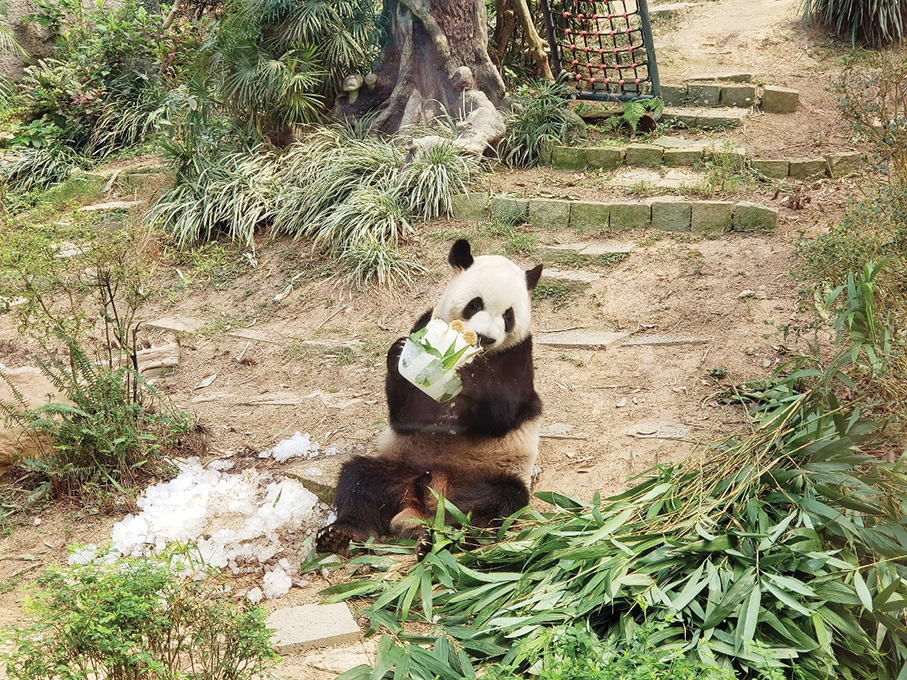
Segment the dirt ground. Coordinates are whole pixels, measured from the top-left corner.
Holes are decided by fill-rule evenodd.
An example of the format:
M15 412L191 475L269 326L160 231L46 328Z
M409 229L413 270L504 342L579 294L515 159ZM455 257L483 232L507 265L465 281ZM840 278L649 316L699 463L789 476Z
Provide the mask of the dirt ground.
M806 326L814 316L802 303L799 284L789 276L793 243L799 236L820 234L859 192L860 177L776 186L762 183L730 197L780 207L777 232L757 235L728 234L716 240L650 232L620 233L616 238L638 244L628 258L612 266L583 266L602 276L581 294L543 298L534 304L533 329L538 340L551 330L622 331L635 339L656 335L695 339L696 343L656 346L616 344L602 350L558 349L536 344L536 387L544 404L546 431L542 441L536 490L554 490L582 498L621 491L629 478L660 462L681 460L701 441L708 441L742 424L742 412L712 399L720 385L764 377L791 351L805 351L802 341L778 335L784 327ZM386 416L383 389L385 351L439 295L449 275L445 257L453 238L469 234L478 253L499 251L503 242L486 227L455 220L437 220L423 227L406 249L428 269L413 285L393 292L351 292L324 278L325 268L301 275L280 303L271 302L312 259L307 244L262 238L257 245L255 269L244 261L215 284L187 286L176 266L162 273L162 294L141 314L147 322L162 317L189 317L205 321L207 332L183 336L180 369L162 382L175 405L190 412L209 429L213 456L247 458L300 430L322 444L370 450ZM793 87L800 92L800 110L788 115L754 114L742 128L710 134L717 139L730 139L767 158L811 156L856 149L827 89L839 69L838 51L821 31L800 25L797 0L726 0L702 3L654 25L662 82L675 83L694 75L746 71L763 83ZM122 514L87 515L81 507L56 505L39 512L0 542L0 613L0 625L18 620L23 593L14 585L30 581L45 563L64 561L67 543L103 543ZM603 191L594 177L540 170L491 175L488 185L537 193L568 185L585 192ZM546 259L544 246L591 239L567 231L533 230L536 247L513 258L526 268ZM0 362L13 367L24 354L8 314L0 318ZM290 657L278 674L315 680L334 676L308 667L299 655ZM317 599L317 584L266 605L270 608ZM681 438L655 438L665 423L690 428ZM148 339L160 345L172 336L149 332ZM230 335L241 326L256 339ZM285 405L254 404L263 401L287 401ZM197 385L216 372L208 387Z

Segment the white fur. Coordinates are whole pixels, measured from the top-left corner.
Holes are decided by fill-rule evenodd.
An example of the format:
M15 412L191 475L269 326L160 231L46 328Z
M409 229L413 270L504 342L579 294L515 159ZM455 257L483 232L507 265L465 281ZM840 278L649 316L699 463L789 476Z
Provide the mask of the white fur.
M448 322L461 318L467 328L494 340L493 344L486 346L484 351L492 353L503 350L520 343L529 335L531 318L531 301L527 283L526 272L507 258L500 256L478 256L468 269L458 271L448 285L435 309L436 316ZM475 297L483 298L485 309L469 319L463 319L461 311ZM503 315L509 308L513 308L515 323L510 333L505 333Z
M403 434L394 432L389 426L379 436L377 444L379 457L395 460L405 460L408 464L428 470L440 464L450 466L455 462L457 469L467 472L486 471L490 474L509 473L521 479L527 486L531 486L533 470L538 454L541 417L524 423L518 428L499 438L470 437L465 435L418 433Z

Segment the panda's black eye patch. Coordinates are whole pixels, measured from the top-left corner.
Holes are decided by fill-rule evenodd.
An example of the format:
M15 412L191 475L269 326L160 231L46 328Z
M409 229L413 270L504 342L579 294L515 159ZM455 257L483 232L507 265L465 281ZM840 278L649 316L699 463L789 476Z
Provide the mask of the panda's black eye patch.
M505 333L509 333L513 330L515 323L515 316L513 308L508 308L505 312L503 316L504 322Z
M479 296L471 300L464 308L462 312L463 318L467 320L472 318L476 314L484 309L484 301Z

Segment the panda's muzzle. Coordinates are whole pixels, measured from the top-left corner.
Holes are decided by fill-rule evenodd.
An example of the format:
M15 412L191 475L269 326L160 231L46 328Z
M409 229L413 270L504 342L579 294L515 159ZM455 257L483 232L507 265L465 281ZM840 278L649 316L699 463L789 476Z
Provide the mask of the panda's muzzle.
M477 339L480 346L485 347L491 346L495 343L495 339L485 335L481 334L477 334Z

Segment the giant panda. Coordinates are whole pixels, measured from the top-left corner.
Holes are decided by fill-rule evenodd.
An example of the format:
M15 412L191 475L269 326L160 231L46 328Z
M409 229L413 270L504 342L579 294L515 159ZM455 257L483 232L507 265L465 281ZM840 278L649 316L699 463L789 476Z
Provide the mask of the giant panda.
M343 465L335 492L336 521L320 530L315 540L318 552L347 553L350 540L363 541L371 537L415 537L422 529L414 520L432 517L436 509L434 490L470 516L474 525L486 527L529 504L531 479L538 452L542 405L535 389L530 328L531 294L541 276L542 265L526 271L504 256L473 256L468 240L457 240L447 256L454 275L435 306L420 317L411 332L423 328L434 315L448 322L458 319L476 333L484 351L460 369L463 391L448 403L438 403L401 376L397 366L406 337L397 340L387 354L386 394L389 412L389 425L378 437L376 456L356 456Z

